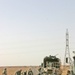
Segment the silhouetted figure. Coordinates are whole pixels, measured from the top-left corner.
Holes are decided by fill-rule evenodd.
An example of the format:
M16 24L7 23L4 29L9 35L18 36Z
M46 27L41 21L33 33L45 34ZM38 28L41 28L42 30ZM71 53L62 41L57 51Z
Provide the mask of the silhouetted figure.
M21 71L23 70L20 70L16 72L15 75L21 75Z

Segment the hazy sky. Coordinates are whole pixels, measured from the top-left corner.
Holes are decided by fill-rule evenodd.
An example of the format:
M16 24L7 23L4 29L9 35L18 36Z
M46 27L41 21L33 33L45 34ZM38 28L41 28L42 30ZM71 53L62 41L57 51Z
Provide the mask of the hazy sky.
M46 56L59 54L57 55L63 62L64 57L65 47L65 37L66 29L68 28L69 31L70 47L71 56L73 56L73 55L72 51L75 50L75 0L0 0L0 66L21 65L40 65L43 60L43 58Z

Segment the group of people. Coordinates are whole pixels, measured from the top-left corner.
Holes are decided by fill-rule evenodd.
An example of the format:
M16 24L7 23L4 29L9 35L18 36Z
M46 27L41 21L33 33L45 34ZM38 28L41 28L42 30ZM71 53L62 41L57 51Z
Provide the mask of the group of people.
M19 70L14 74L17 75L33 75L33 72L30 68L29 71L24 71L23 73L21 69ZM6 67L3 71L2 75L7 75L7 70Z
M15 74L16 75L27 75L27 71L22 72L22 70L18 70Z

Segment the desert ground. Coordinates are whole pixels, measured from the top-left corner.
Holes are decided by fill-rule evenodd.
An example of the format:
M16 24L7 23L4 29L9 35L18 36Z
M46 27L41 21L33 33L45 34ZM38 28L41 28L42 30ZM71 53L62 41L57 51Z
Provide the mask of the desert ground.
M15 75L16 72L21 69L23 71L21 72L27 71L31 68L34 74L35 75L39 74L38 73L38 71L39 67L37 66L3 66L1 67L0 68L0 75L2 75L2 73L5 67L6 69L7 67L7 75ZM64 70L62 65L61 67L62 71L62 75L66 75L67 71L69 68L70 67L66 67Z
M32 70L35 74L36 75L38 72L38 67L36 66L3 66L5 67L0 67L0 75L2 75L3 70L6 68L7 70L7 75L15 75L15 74L18 70L22 70L22 72L27 71L31 68Z

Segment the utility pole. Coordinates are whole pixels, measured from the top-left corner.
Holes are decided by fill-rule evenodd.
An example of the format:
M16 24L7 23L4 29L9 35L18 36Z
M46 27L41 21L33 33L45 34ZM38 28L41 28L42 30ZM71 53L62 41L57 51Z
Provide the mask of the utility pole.
M69 36L68 29L66 29L66 45L65 54L64 63L64 67L72 65L71 64L71 60L70 56L69 43Z

